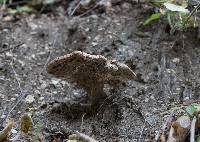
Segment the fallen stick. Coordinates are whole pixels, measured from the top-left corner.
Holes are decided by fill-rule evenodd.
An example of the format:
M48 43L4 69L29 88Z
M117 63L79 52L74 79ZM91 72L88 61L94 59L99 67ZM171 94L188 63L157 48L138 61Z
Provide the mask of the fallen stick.
M194 116L191 123L190 136L190 142L195 142L195 131L196 119L197 119L196 116Z
M19 47L25 43L21 43L17 45L16 46L5 49L1 51L0 50L0 54L4 53L11 50L11 49L15 49L15 48Z
M77 130L76 134L73 134L69 136L69 139L72 140L74 139L79 140L86 142L99 142L94 139L90 137L89 136L82 133L79 133Z

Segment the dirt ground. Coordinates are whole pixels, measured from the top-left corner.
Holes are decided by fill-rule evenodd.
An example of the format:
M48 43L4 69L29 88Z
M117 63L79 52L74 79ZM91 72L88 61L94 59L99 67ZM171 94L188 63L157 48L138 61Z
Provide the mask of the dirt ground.
M12 112L11 116L18 122L21 114L34 109L33 120L35 125L42 125L44 129L43 133L47 141L52 141L52 135L60 136L62 141L66 140L68 136L76 131L80 131L91 136L100 141L111 142L129 142L138 141L143 142L152 141L163 125L173 108L180 105L187 100L194 100L199 99L200 85L200 52L198 34L196 29L190 30L186 33L178 33L171 35L167 32L165 23L160 21L156 21L146 27L141 24L153 11L152 7L146 3L141 4L125 2L113 5L113 13L98 12L94 11L82 17L71 17L66 16L65 12L60 6L56 9L60 14L43 14L35 16L34 14L27 15L16 21L12 22L0 22L0 114L1 116L1 121L16 103L20 95L26 95ZM78 50L93 54L100 54L110 59L115 59L127 64L137 74L138 79L134 81L124 81L116 88L105 86L106 95L114 97L112 103L107 105L104 109L99 108L99 111L94 115L90 116L83 114L77 117L75 113L65 109L74 99L83 97L87 94L72 83L64 80L55 78L46 72L46 64L54 58L76 50ZM34 102L29 105L25 99L28 94L34 97ZM52 108L59 104L62 104L61 109L52 111ZM15 130L19 131L19 126L16 126ZM20 46L16 46L22 43L24 43Z

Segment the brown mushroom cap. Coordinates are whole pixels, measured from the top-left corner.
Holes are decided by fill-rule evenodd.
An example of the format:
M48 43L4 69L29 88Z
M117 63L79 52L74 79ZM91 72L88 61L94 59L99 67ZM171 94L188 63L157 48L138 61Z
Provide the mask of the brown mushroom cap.
M79 51L75 51L71 53L57 58L52 61L48 64L47 69L48 73L60 78L70 79L71 80L77 82L78 85L84 86L86 85L91 86L92 84L101 83L106 83L107 81L116 80L125 80L129 79L131 80L136 78L136 74L126 65L122 63L120 63L116 61L106 59L104 56L100 55L94 55L88 54L84 52Z

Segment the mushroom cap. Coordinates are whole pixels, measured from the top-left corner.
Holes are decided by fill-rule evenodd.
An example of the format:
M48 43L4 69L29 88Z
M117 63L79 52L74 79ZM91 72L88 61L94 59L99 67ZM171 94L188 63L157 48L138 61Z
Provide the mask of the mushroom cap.
M57 58L51 61L47 66L47 72L57 77L71 80L77 82L78 85L91 87L91 85L99 83L104 83L108 81L115 80L127 80L127 79L131 80L136 78L136 74L126 65L113 60L109 60L104 57L105 56L99 55L94 55L88 54L84 52L79 51L75 51L73 52Z

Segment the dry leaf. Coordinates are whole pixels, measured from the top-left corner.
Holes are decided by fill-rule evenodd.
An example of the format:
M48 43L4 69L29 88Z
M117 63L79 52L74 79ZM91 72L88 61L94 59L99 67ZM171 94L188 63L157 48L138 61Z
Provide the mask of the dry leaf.
M22 115L21 119L20 130L25 133L29 133L27 132L30 131L33 127L33 121L31 117L28 113L24 113L26 114Z
M7 125L6 126L0 133L0 142L1 142L7 139L13 126L14 126L14 120L12 119L13 120L9 120Z

